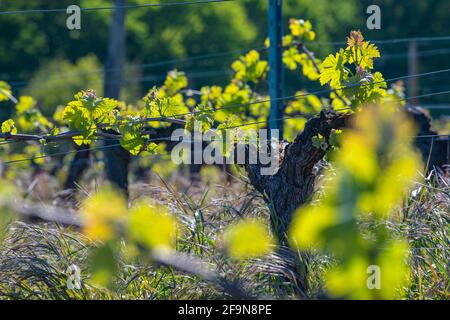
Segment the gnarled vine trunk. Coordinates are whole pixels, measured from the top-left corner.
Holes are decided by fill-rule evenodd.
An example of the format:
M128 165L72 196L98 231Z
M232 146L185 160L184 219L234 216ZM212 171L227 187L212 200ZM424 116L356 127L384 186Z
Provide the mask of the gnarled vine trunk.
M247 164L245 168L251 183L264 197L270 209L272 228L282 244L287 244L287 233L292 217L293 212L299 207L308 202L314 191L316 176L314 168L325 156L325 151L314 146L312 138L320 133L328 143L331 130L347 127L351 121L352 115L338 114L334 111L322 111L319 116L311 119L306 123L304 131L300 133L294 141L285 147L283 155L278 172L272 176L261 175L261 165L253 165ZM429 168L442 167L449 163L449 138L432 140L423 138L424 135L436 137L436 133L430 129L430 120L420 109L408 107L407 111L412 117L419 129L418 136L414 139L414 143L421 153L424 161ZM286 246L279 252L286 262L285 268L289 276L288 281L295 284L294 288L299 288L299 295L303 295L307 289L308 255L304 253L298 254Z
M344 114L338 114L333 111L322 111L319 117L313 118L306 123L304 131L298 135L296 139L285 147L284 154L278 172L274 175L261 175L261 165L246 165L245 167L252 185L263 194L271 210L271 220L274 231L280 240L284 243L293 211L308 201L314 190L314 185L316 177L314 170L314 166L325 157L325 151L317 148L313 146L312 138L320 133L327 141L332 130L346 126L349 120L349 116Z
M261 165L246 165L245 167L252 185L263 194L271 210L272 227L279 238L284 240L290 223L293 211L308 201L313 193L316 176L313 167L322 160L326 152L313 146L312 138L320 134L328 141L332 129L340 129L348 126L353 115L339 114L334 111L322 111L319 116L311 119L306 123L304 131L300 133L294 141L285 147L279 170L274 176L264 176L260 174ZM449 137L439 138L436 132L431 129L430 119L420 108L410 107L405 110L412 118L418 128L418 133L413 142L422 156L424 163L428 164L428 168L442 168L449 163Z

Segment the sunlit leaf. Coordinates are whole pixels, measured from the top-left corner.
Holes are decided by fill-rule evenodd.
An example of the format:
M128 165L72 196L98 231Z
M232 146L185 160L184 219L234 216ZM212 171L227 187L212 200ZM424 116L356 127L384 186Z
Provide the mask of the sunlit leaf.
M177 232L176 220L168 213L166 209L161 206L149 206L148 204L141 202L131 208L129 220L129 230L130 238L137 242L150 248L159 248L157 247L173 248L175 244L176 230Z
M267 225L258 220L243 220L229 227L224 234L224 241L228 253L231 257L240 259L245 258L253 258L263 256L267 254L272 250L272 246L275 244L274 240L270 234Z
M17 128L15 127L15 123L12 119L8 119L2 123L1 128L2 133L6 133L15 134L17 133Z
M111 285L113 279L117 272L118 268L116 258L116 253L113 247L113 243L108 243L95 248L91 252L89 259L91 276L89 280L93 282L94 284L106 287Z
M83 232L90 238L94 240L108 241L115 238L117 235L117 229L127 216L127 209L126 202L122 194L108 187L106 187L85 200L82 204L80 211L85 226Z

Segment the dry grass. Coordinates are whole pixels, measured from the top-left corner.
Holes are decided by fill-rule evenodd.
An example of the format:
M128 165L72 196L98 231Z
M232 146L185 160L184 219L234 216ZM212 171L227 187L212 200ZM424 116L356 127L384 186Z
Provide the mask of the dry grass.
M15 222L10 226L8 234L0 249L0 298L20 299L225 299L229 297L221 288L198 277L178 272L171 268L158 266L143 259L129 259L121 255L119 270L113 286L109 288L98 288L89 282L89 250L95 245L75 230L63 229L50 224L30 224ZM226 188L211 177L206 181L193 184L187 181L178 181L176 187L156 178L152 184L136 184L132 186L131 201L143 198L164 203L179 219L187 231L177 244L178 251L194 255L206 261L222 276L231 282L239 281L244 289L254 297L286 299L299 298L319 298L323 292L323 275L333 263L333 258L319 253L310 253L304 263L308 271L308 287L292 281L299 278L289 266L290 261L282 249L264 258L244 261L232 261L226 258L218 243L218 234L232 222L246 216L258 216L268 218L268 209L258 194L249 189L241 178L235 179ZM446 180L440 177L422 184L420 191L409 198L402 212L402 217L390 222L390 228L399 235L408 237L411 247L411 265L413 272L413 284L406 289L404 299L447 299L449 295L450 278L449 221L450 188ZM82 290L68 290L66 284L68 276L67 269L73 263L81 268ZM80 194L83 199L90 191L86 190Z

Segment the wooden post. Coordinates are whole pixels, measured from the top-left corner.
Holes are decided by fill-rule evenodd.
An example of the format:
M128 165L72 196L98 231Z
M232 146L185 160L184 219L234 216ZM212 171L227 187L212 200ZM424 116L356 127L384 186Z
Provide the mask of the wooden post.
M105 65L104 80L104 96L115 99L119 99L121 87L123 66L125 55L125 10L123 7L125 4L125 0L115 0L115 8L113 12L109 33L107 56Z
M419 72L419 63L417 45L417 41L413 40L409 42L408 55L408 75L417 75ZM408 96L410 97L419 96L419 77L413 77L408 80ZM418 99L411 99L410 102L411 104L416 106L419 105Z
M283 49L282 46L283 28L282 21L282 0L269 0L269 38L270 42L269 53L269 92L271 101L270 105L269 122L268 126L270 130L276 129L280 130L280 140L283 136L283 120L280 120L284 113L284 102L281 98L283 97L284 81L284 76L282 58Z
M125 58L125 0L114 0L115 6L110 26L107 56L104 75L104 96L115 99L120 99L120 95L122 80L123 66ZM104 142L106 147L104 151L105 159L105 168L107 179L127 194L128 189L128 169L131 158L130 153L120 146L112 146L119 143L119 140L108 140Z

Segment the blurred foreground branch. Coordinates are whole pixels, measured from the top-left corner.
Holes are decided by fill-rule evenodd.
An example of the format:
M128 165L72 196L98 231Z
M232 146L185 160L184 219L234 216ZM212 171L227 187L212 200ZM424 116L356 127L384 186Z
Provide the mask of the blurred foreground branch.
M214 284L222 288L224 292L231 296L234 299L253 299L242 287L237 281L231 281L226 279L212 269L209 263L197 257L172 250L164 249L154 249L147 252L154 263L164 266L172 268L180 272L196 276L204 280ZM28 204L6 204L10 209L19 215L22 220L33 223L38 222L42 222L55 223L62 226L68 227L72 227L76 229L83 229L83 224L76 211L50 206L44 206Z

